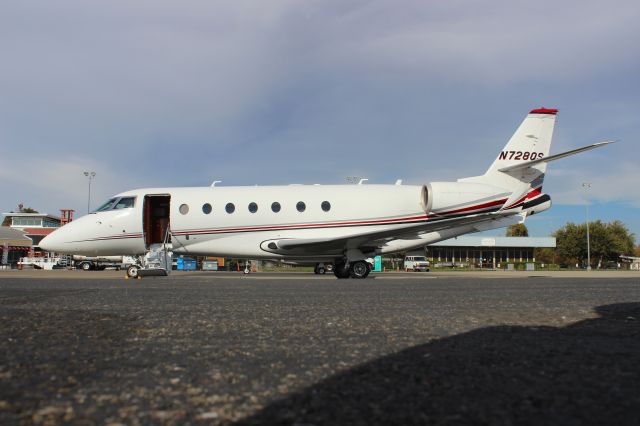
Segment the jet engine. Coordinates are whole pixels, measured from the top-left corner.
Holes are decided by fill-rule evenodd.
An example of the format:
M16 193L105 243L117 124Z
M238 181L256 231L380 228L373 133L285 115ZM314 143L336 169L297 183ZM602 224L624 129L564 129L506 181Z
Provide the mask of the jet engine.
M510 196L511 192L503 188L478 183L458 182L434 182L423 185L421 193L421 201L422 207L426 213L435 215L444 214L471 214L492 209L500 208L507 200Z

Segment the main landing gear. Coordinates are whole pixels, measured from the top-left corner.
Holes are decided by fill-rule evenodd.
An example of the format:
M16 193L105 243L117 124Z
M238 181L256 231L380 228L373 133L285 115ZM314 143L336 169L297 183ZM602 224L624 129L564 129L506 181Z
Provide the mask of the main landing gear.
M345 279L350 278L359 279L363 279L367 277L371 271L371 266L368 262L364 260L360 260L349 263L342 260L340 261L336 261L334 268L334 272L335 276L339 279Z

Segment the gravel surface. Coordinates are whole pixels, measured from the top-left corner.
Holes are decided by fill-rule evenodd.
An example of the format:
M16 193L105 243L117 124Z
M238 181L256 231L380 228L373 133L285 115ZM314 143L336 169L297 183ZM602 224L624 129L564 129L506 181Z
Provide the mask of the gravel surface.
M242 278L236 276L188 275L136 280L83 278L63 279L0 279L0 424L272 424L295 425L370 424L577 424L640 424L640 281L636 278L585 279L569 278L479 279L473 276L346 280L302 275L290 276L265 274Z

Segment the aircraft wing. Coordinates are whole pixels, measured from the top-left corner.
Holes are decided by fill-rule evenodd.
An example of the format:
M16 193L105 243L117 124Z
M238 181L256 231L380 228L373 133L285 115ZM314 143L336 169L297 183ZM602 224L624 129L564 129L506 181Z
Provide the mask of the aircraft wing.
M458 218L438 219L406 225L403 229L396 227L392 229L356 234L334 238L302 239L295 238L274 240L263 243L263 248L272 253L293 256L334 255L338 256L350 249L359 249L365 253L370 252L392 240L401 239L405 240L414 239L418 240L421 234L497 220L514 215L514 212L491 212Z

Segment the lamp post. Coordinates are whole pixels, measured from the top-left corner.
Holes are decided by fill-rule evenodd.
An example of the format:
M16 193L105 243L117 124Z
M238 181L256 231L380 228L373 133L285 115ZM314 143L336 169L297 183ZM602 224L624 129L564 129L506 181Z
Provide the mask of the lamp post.
M88 178L88 199L87 210L87 214L89 214L90 210L91 190L91 183L92 179L96 176L96 172L92 171L84 171L84 176Z
M588 207L589 203L588 196L588 191L591 187L591 183L587 182L583 182L581 186L585 189L586 203L586 218L587 240L587 252L588 260L587 269L589 272L592 268L591 269L590 254L590 246L589 223L589 218Z

